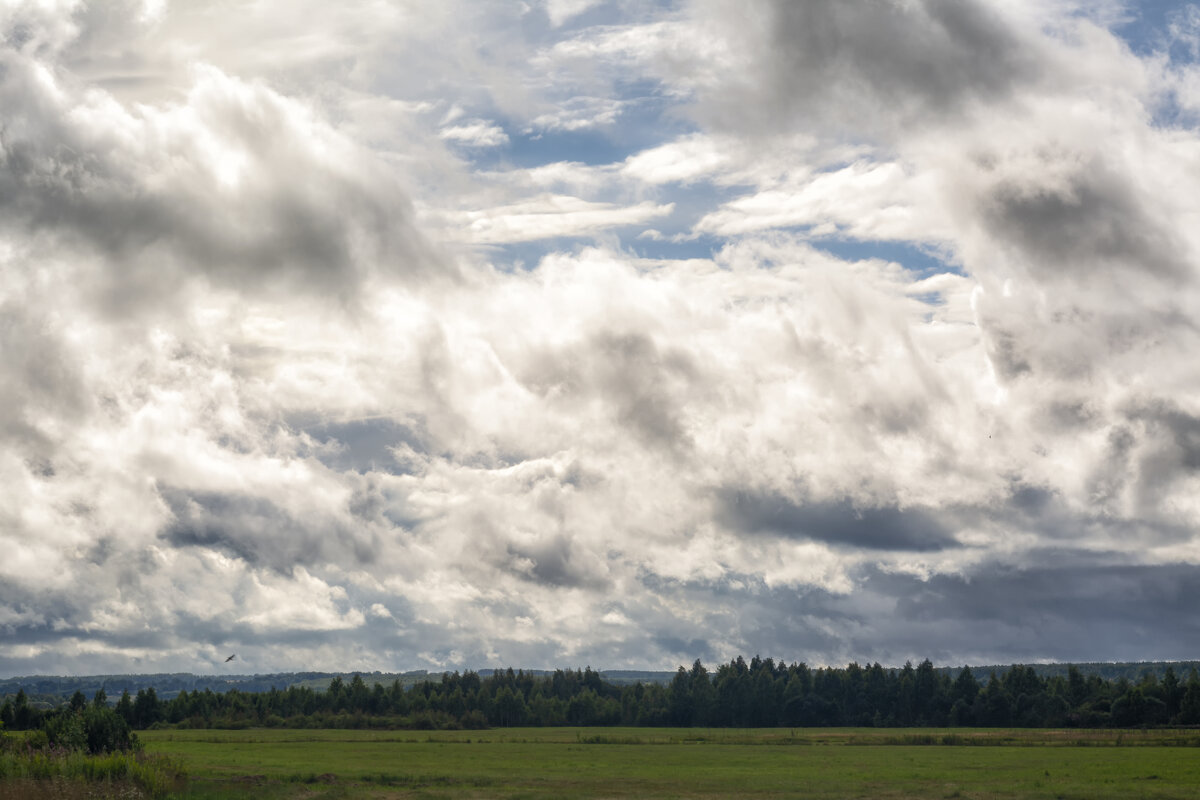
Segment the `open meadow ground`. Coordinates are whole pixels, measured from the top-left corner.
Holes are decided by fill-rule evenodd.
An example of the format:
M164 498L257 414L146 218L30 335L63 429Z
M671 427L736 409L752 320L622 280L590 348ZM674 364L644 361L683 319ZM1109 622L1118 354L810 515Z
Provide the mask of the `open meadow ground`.
M150 731L140 734L147 751L176 758L192 777L189 798L531 798L785 798L898 800L944 798L983 800L1126 800L1130 798L1193 800L1200 795L1200 731L1131 731L780 729L513 728L484 731L368 731L338 730Z

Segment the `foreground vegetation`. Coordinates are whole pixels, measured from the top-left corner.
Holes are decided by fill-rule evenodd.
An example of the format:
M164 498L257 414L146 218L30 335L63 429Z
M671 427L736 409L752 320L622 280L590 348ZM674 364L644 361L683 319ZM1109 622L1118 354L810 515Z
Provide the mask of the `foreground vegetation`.
M33 800L37 798L88 798L95 800L106 798L164 798L183 785L183 774L168 758L130 750L96 753L49 744L43 736L4 736L0 741L0 800Z
M961 730L797 729L729 729L626 728L528 728L480 731L255 730L237 731L158 730L144 734L146 750L183 763L191 776L187 798L530 798L812 798L816 800L962 798L981 800L1113 800L1132 797L1172 800L1193 799L1200 784L1200 731Z
M182 774L163 756L144 756L137 738L124 718L107 706L103 693L99 692L89 705L79 692L67 705L41 715L39 729L10 735L0 729L0 800L40 798L160 798L182 785Z

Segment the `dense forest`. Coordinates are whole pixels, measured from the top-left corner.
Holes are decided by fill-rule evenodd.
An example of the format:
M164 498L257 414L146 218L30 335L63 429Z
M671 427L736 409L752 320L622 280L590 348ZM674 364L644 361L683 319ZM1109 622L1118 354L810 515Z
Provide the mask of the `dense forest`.
M541 674L508 669L483 676L475 672L449 673L410 685L398 680L370 685L358 674L348 681L336 676L322 693L304 685L258 692L183 690L171 699L160 698L153 687L122 694L113 705L101 688L92 705L108 705L134 729L168 724L183 727L360 727L479 728L492 726L593 725L744 727L859 726L894 727L922 726L1123 727L1200 724L1200 678L1194 666L1184 680L1168 664L1161 677L1149 670L1137 682L1123 676L1111 681L1068 665L1063 674L1043 676L1032 667L1017 665L979 677L968 667L954 673L936 669L929 660L898 669L850 664L844 668L814 668L755 657L747 663L741 656L711 672L698 659L690 670L681 666L668 683L616 684L590 668ZM8 730L37 729L63 711L36 707L22 690L0 704L0 720ZM85 699L79 691L65 707L80 707Z

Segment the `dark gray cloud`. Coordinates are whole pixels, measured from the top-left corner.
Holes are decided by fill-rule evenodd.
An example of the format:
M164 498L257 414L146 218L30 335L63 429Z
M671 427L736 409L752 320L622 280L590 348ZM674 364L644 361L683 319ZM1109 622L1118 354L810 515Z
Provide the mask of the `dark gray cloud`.
M1061 660L1138 660L1187 658L1200 644L1200 627L1193 612L1195 594L1200 588L1200 567L1186 564L1138 565L1091 563L1079 552L1059 552L1034 557L1044 565L1022 569L989 564L963 576L938 575L924 581L896 576L874 576L865 587L898 598L895 611L902 631L910 625L920 631L918 640L933 648L1012 654L1006 658L1049 658ZM974 629L972 648L952 641L950 637L967 635ZM945 634L938 635L939 626L945 626Z
M89 394L76 353L62 340L60 331L27 307L12 300L0 301L0 352L4 353L3 377L0 381L0 439L35 461L37 470L54 474L53 457L56 452L54 425L49 431L45 423L53 419L78 424L94 406L94 398Z
M1174 402L1165 399L1152 402L1143 406L1135 406L1130 409L1129 417L1132 420L1145 422L1160 441L1160 446L1171 451L1175 462L1182 472L1193 473L1200 471L1200 416L1189 413ZM1162 479L1162 475L1154 475L1150 479Z
M1135 566L1106 563L1124 558L1117 554L1088 557L1074 551L1048 551L1037 556L1040 566L1024 568L992 562L981 564L962 575L936 575L927 579L867 567L853 593L765 586L751 576L731 576L733 583L721 588L699 583L653 583L655 593L668 590L704 612L693 629L730 633L723 646L740 652L815 663L843 664L852 659L895 665L927 657L938 663L1010 663L1035 660L1086 661L1172 659L1188 658L1200 644L1200 625L1194 618L1191 599L1200 586L1200 567L1189 565ZM663 649L689 644L685 634L663 639Z
M1118 458L1135 447L1127 438L1137 442L1137 456L1125 456L1132 468L1120 476L1110 476L1110 480L1134 484L1138 509L1143 514L1155 514L1181 483L1194 479L1200 471L1200 417L1183 410L1172 400L1162 400L1133 404L1127 411L1129 426L1114 444ZM1141 435L1134 435L1128 431L1137 429Z
M708 648L704 656L709 662L724 660L737 654L779 657L791 661L835 663L845 657L845 643L855 632L863 630L871 622L862 603L815 587L770 587L756 575L735 573L716 581L675 580L646 575L642 580L655 596L671 597L697 611L696 618L685 624L651 603L639 616L647 628L654 630L656 621L662 626L653 641L671 653L687 654L687 646L698 639L706 641Z
M314 456L329 468L340 472L352 470L361 473L374 471L393 472L404 471L404 465L398 462L393 449L402 444L416 451L424 451L426 435L412 426L390 418L381 418L341 421L329 421L312 424L297 423L297 427L321 445L313 451Z
M697 370L691 359L684 351L670 348L662 352L650 337L640 332L623 334L604 332L592 340L589 357L595 360L590 367L615 406L618 422L629 426L645 440L670 450L686 450L691 441L681 418L681 406L691 393L693 383L697 377Z
M995 5L977 0L851 0L833 3L776 1L757 4L752 14L739 4L695 3L703 17L718 8L717 19L725 23L718 35L726 37L743 63L737 73L721 75L721 85L702 99L702 110L723 125L742 132L835 128L857 137L895 126L925 126L970 112L975 105L1009 97L1018 86L1037 79L1045 67L1034 42L1025 39Z
M615 421L648 444L678 455L686 453L691 445L691 436L684 421L684 407L708 391L708 382L692 355L681 346L661 347L647 331L601 329L588 336L586 340L557 349L549 349L529 360L520 373L522 382L531 389L560 403L585 405L597 392L602 396Z
M1100 482L1084 508L1073 505L1062 490L1046 485L1033 485L1014 480L1005 496L990 504L968 505L949 505L939 511L946 525L954 529L977 529L981 527L1036 535L1042 547L1081 548L1080 558L1091 558L1086 547L1106 543L1116 543L1133 539L1148 546L1185 542L1195 534L1194 529L1171 514L1158 512L1152 508L1143 508L1132 516L1117 503L1105 502L1105 490L1110 496L1119 491L1115 486L1138 482L1139 477L1137 469L1130 469L1128 474L1115 479L1111 473L1121 469L1119 459L1116 463L1100 462L1111 482L1102 489Z
M272 500L258 495L192 491L164 488L160 492L172 511L173 519L160 535L163 540L177 547L201 547L215 549L237 557L254 566L262 566L286 573L297 565L311 566L325 560L351 555L359 564L372 562L377 556L379 543L369 526L353 527L331 514L322 514L315 518L298 509L283 508Z
M509 559L507 565L508 569L532 581L555 587L587 588L595 590L608 588L611 584L601 575L595 574L586 564L582 564L573 556L571 539L566 534L559 534L545 541L532 545L508 544L506 550Z
M1163 220L1152 216L1136 185L1139 178L1135 173L1115 170L1100 161L1088 161L1066 176L1055 175L1059 163L1072 161L1081 154L1043 153L1043 167L1013 180L1000 181L981 200L982 220L989 226L996 241L1019 252L1023 264L1036 271L1038 278L1052 284L1080 279L1105 280L1106 273L1127 271L1137 273L1141 278L1180 283L1193 273L1178 232Z
M1032 371L1031 354L1026 348L1026 338L1018 331L1011 330L1001 322L983 327L983 333L989 359L999 378L1006 384Z
M768 533L791 538L811 539L844 548L899 551L936 551L959 546L949 525L930 509L892 506L859 506L849 500L812 502L792 499L776 493L757 493L734 489L721 489L716 492L716 517L733 529L748 533Z

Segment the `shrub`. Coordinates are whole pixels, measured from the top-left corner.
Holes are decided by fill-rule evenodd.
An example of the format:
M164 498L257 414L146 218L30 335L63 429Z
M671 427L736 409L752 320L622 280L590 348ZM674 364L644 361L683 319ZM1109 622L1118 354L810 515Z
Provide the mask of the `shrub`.
M488 728L488 721L486 717L483 713L477 710L473 710L464 714L460 719L460 723L463 728L471 730L479 730Z
M122 717L109 708L92 705L79 710L65 709L47 717L40 732L44 734L47 744L68 750L82 750L92 754L130 751L138 748L136 736ZM31 746L39 750L37 744L31 741Z
M438 726L432 714L424 711L414 715L412 719L411 728L418 730L436 730Z
M69 750L83 750L88 749L88 738L83 719L82 713L70 710L64 710L45 719L42 729L46 735L48 744Z

